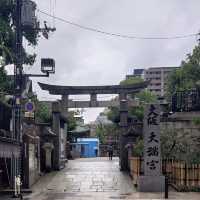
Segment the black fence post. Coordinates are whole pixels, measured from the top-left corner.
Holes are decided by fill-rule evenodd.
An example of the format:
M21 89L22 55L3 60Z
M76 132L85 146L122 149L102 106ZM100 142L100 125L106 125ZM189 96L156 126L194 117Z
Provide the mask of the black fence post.
M168 185L168 176L166 174L165 179L165 199L168 199L169 188Z

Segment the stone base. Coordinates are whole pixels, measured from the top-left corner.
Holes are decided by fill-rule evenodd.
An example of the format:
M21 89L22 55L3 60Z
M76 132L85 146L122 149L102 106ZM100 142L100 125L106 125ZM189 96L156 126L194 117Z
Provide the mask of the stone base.
M138 191L141 192L164 192L165 190L165 176L140 176L138 179Z

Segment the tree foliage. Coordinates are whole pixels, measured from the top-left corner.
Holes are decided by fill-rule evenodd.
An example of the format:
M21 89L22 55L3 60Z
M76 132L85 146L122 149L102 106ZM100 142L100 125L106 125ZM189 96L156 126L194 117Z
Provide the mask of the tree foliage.
M15 2L17 1L11 0L1 0L0 3L0 57L4 58L5 65L12 64L15 59L15 32L16 28L15 24L16 14L16 7ZM37 45L39 34L40 33L36 30L29 30L25 29L24 28L23 33L24 38L28 41L29 45L33 46ZM27 53L25 49L23 49L23 63L32 65L33 64L35 60L36 54L31 54Z
M200 145L199 141L199 137L191 137L190 133L185 132L181 132L175 129L169 128L165 128L165 125L161 130L161 138L160 136L161 142L161 152L162 158L165 158L185 161L185 162L189 164L194 163L200 164L200 153L199 149ZM133 156L137 156L138 157L143 156L144 149L143 140L139 139L138 139L134 145L133 148Z
M8 91L8 89L10 86L8 77L6 71L5 72L4 68L0 67L0 93L4 93Z
M118 130L115 124L98 124L96 128L96 137L98 137L100 141L101 144L106 144L107 138L110 137L114 138L118 137Z
M119 123L120 119L119 112L119 107L110 107L108 113L107 111L107 116L109 120L110 120L114 123L116 124Z
M188 163L200 163L200 156L199 145L200 147L199 141L199 137L196 136L192 137L191 136L189 133L185 132L181 132L177 130L170 128L166 129L162 129L161 132L161 147L162 157L167 158L174 158L174 159L186 161Z
M133 152L133 156L136 157L142 157L143 155L144 143L142 139L138 138L135 143L133 147L133 151L131 152Z
M16 16L16 1L12 0L1 0L0 3L0 91L2 94L4 92L8 93L12 91L12 82L8 77L4 67L9 64L13 64L16 58L15 56L16 30L15 22ZM23 37L28 41L29 45L34 47L37 44L39 36L39 32L36 30L32 30L28 29L30 30L23 30ZM32 65L33 64L35 60L36 54L29 54L24 48L22 52L23 58L23 63Z
M42 123L50 123L52 118L50 110L48 106L45 102L42 102L37 100L35 101L36 107L36 121Z
M100 143L103 144L104 144L106 140L105 136L106 138L106 132L104 127L100 124L100 126L99 124L96 128L96 137L99 138Z
M140 77L131 77L126 79L125 79L120 82L120 85L128 85L132 84L141 83L145 81Z
M196 45L191 54L187 54L186 59L186 60L181 62L180 68L177 69L173 71L170 75L168 79L168 84L167 86L168 94L169 98L173 93L177 91L181 91L190 89L194 88L199 87L200 77L200 45Z
M135 95L135 100L136 98L139 102L139 106L138 107L130 108L129 113L130 111L131 115L133 115L137 117L140 121L142 121L144 116L144 108L145 104L149 103L153 103L156 102L156 98L157 99L155 95L149 91L147 90L143 90Z
M136 116L141 122L143 120L144 110L144 105L147 103L151 103L156 101L156 97L154 94L147 90L142 90L142 91L136 94L132 94L127 97L131 100L138 100L139 102L139 106L137 107L129 107L128 114L130 119L131 118ZM119 123L120 118L119 113L119 107L111 107L110 109L109 107L109 112L107 113L108 119L115 123ZM134 84L144 82L144 81L142 78L138 77L133 77L129 78L120 82L120 84L125 85Z
M77 121L75 117L76 113L76 111L69 111L68 114L68 125L67 123L68 128L67 126L68 131L71 131L75 129L77 125Z

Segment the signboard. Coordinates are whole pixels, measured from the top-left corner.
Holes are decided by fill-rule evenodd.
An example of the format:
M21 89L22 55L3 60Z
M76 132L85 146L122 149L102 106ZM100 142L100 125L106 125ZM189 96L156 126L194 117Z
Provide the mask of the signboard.
M26 103L25 106L25 111L30 112L34 112L35 110L35 104L32 102L30 101Z
M33 112L25 112L24 117L27 118L34 118L35 116Z
M35 114L34 116L35 106L34 102L29 101L29 103L28 101L25 105L25 113L24 114L25 118L34 118Z
M144 125L144 172L145 176L160 176L161 174L161 163L160 159L161 155L160 150L160 106L157 104L150 104L145 107Z

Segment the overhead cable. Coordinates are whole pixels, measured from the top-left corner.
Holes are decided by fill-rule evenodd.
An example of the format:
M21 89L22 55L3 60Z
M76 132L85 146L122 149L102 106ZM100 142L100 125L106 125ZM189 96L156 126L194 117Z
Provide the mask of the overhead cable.
M200 33L195 33L180 35L173 36L159 37L151 37L147 36L147 37L131 35L128 35L117 33L108 32L106 31L94 28L82 25L63 18L52 15L51 14L44 11L38 9L38 13L39 12L45 15L68 24L85 30L94 32L110 36L123 38L128 39L148 40L164 40L181 39L195 37L199 36L200 34Z

